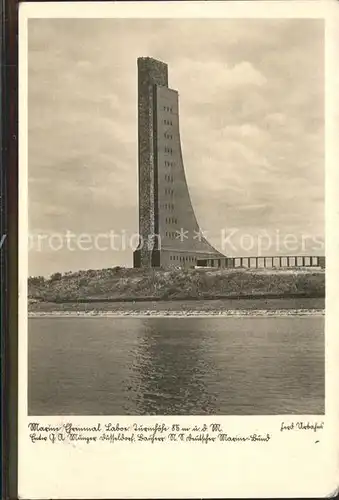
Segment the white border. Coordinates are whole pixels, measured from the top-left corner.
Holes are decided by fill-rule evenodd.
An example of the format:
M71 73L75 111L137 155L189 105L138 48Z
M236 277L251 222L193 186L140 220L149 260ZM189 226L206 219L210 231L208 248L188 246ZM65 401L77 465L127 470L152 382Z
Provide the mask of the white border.
M336 329L336 305L339 295L338 270L339 243L338 239L339 215L338 191L339 171L336 160L338 149L338 117L332 110L338 109L337 86L339 82L335 55L338 30L336 3L324 1L262 2L187 2L48 3L22 3L19 10L19 260L19 461L19 496L26 499L43 498L108 498L261 497L314 497L331 496L338 484L338 400L336 396L336 382L339 349ZM31 445L28 439L27 422L33 420L27 417L27 281L28 259L27 239L28 229L27 207L27 19L32 18L66 18L70 17L93 18L117 17L122 18L320 18L326 20L326 247L327 269L326 356L326 414L324 419L325 425L320 444L315 445L311 434L279 434L280 421L300 421L303 417L218 417L233 433L250 432L273 432L272 442L264 447L231 445L232 447L192 445L178 448L177 444L133 446L129 445L60 447ZM93 422L149 422L161 421L173 423L174 418L124 417L117 418L77 417L71 420L76 424L83 425ZM217 420L212 417L182 417L174 419L179 423ZM56 417L43 417L39 422L54 423L71 419ZM303 419L308 421L312 418L308 416Z

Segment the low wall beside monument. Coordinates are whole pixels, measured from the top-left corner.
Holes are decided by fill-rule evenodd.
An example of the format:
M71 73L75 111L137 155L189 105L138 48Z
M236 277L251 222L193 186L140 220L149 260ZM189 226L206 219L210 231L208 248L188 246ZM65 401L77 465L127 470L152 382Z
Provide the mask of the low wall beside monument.
M251 268L255 269L264 268L269 268L273 269L278 268L293 268L306 267L325 268L325 256L267 256L253 257L247 256L245 257L229 257L213 259L201 259L197 261L196 267L208 267L215 268L213 267L226 268Z

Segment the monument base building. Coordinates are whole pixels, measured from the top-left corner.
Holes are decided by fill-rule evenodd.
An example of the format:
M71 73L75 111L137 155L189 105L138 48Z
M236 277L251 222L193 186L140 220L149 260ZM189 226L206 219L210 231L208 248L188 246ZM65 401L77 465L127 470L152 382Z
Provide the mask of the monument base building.
M138 142L139 152L139 244L134 253L134 267L161 267L165 268L205 266L228 267L226 257L215 249L202 234L193 209L186 180L182 154L180 137L178 92L168 87L168 65L162 62L148 57L138 59Z

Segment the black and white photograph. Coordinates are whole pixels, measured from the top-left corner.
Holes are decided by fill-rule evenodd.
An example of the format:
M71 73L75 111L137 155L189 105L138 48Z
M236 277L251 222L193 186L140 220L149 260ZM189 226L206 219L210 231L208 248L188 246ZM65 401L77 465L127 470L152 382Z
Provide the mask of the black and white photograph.
M28 416L96 415L145 416L235 416L324 415L325 411L325 32L324 19L310 18L137 18L30 18L27 23L28 279Z

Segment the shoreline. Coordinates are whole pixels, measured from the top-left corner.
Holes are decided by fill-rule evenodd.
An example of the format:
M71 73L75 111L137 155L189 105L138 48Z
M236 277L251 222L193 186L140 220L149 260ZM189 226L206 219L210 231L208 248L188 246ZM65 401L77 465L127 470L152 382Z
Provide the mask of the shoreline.
M28 318L94 318L166 318L208 318L212 317L227 318L240 318L249 317L253 318L272 317L322 317L326 314L324 309L295 309L269 310L265 309L249 310L235 309L237 310L217 311L219 310L203 311L184 311L178 310L164 311L148 310L141 313L138 311L128 311L124 310L120 311L70 311L28 312Z
M207 296L181 296L165 297L161 296L125 297L96 297L69 299L43 301L29 297L27 300L33 304L38 303L50 303L66 305L67 304L90 304L103 303L107 304L126 303L138 303L142 304L146 302L190 302L205 301L209 302L218 301L235 301L244 300L248 301L263 300L287 300L310 299L325 299L325 295L321 293L312 293L307 292L303 293L267 293L235 294L219 294Z
M235 294L203 296L198 297L189 295L185 296L164 297L160 296L130 297L95 297L71 299L44 301L29 298L27 299L33 303L47 303L51 302L55 304L97 304L95 303L115 304L120 302L129 303L158 302L196 302L201 300L210 301L212 302L218 300L254 300L295 299L325 299L325 295L321 293L306 293L263 293L241 294Z

